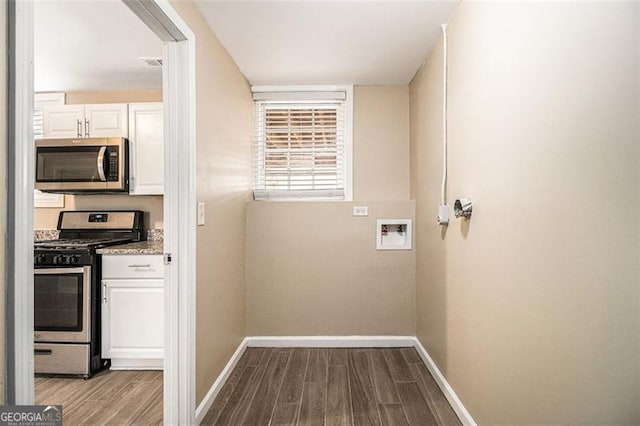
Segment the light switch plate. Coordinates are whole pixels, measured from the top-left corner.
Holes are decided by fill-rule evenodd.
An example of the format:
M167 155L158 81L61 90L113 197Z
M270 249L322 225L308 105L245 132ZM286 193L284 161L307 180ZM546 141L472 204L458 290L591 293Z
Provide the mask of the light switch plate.
M197 205L197 226L201 226L205 225L205 203L203 202L198 202Z
M368 206L354 206L353 209L353 216L368 216Z

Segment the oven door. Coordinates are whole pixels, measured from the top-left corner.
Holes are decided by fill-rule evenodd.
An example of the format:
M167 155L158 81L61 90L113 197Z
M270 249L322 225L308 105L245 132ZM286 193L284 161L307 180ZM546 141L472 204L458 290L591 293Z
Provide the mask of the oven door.
M34 269L34 332L35 342L83 342L88 343L91 339L91 284L91 265L81 267L45 268Z
M124 191L128 190L126 143L124 138L95 138L93 139L42 139L36 141L36 165L35 188L44 191L71 192L97 192L106 191L113 192Z

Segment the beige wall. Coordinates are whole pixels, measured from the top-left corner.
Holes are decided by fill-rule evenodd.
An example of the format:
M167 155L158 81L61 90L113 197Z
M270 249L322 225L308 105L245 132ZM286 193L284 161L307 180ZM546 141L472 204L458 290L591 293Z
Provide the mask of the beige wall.
M7 223L7 116L7 25L7 8L3 6L0 10L0 28L4 29L0 33L0 82L0 105L2 109L0 116L0 158L0 232L2 238L0 241L0 278L0 313L0 355L0 403L4 403L6 392L6 343L5 339L6 335L5 311L6 305L6 271L5 267L6 255Z
M148 229L163 229L163 196L153 196L106 195L64 195L65 203L64 208L36 208L34 211L34 229L56 229L59 213L62 210L113 209L129 209L142 210L148 213L145 217L145 227Z
M100 209L138 209L148 212L145 223L148 229L163 229L163 196L158 196L96 195L65 195L65 204L63 208L35 208L34 213L34 229L56 229L58 217L61 210ZM127 103L140 102L162 102L162 90L123 90L117 91L66 92L65 104Z
M413 218L413 203L409 201L369 202L369 217L352 217L352 202L254 202L249 204L247 237L247 335L415 335L414 270L414 251L376 251L375 231L377 218Z
M95 91L73 92L65 92L65 104L88 104L111 103L155 102L162 102L162 93L161 89L148 89L146 90L131 90L109 91Z
M245 206L250 194L250 170L253 103L249 85L235 64L214 35L191 1L173 1L173 6L194 32L196 39L197 135L197 199L206 203L206 225L197 229L197 260L196 399L200 402L245 336Z
M413 204L409 199L409 99L407 86L385 87L355 87L354 94L354 202L253 202L249 204L247 223L247 335L415 335L414 271L414 251L375 251L375 219L413 218ZM369 205L369 217L352 217L353 205Z
M354 200L405 200L409 199L409 91L408 86L355 86L354 93L353 168Z
M434 222L439 195L442 51L439 45L411 84L412 194L416 198L417 234L417 304L419 337L476 421L482 424L640 424L639 402L640 304L639 235L640 103L640 5L636 3L461 3L449 27L449 95L450 169L449 200L468 195L475 201L472 221L453 220L445 236Z

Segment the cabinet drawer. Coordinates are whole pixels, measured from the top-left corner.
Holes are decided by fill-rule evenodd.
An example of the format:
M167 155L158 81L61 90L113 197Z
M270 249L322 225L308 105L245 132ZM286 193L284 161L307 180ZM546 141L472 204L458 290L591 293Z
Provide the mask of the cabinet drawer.
M103 255L102 260L102 277L106 279L113 278L163 278L164 270L163 255Z

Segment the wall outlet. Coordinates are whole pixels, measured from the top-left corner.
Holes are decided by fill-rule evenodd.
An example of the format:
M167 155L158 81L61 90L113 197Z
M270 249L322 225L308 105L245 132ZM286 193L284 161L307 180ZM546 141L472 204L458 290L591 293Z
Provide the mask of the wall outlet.
M205 203L203 202L198 202L197 205L197 226L201 226L205 225Z
M354 206L353 209L353 216L368 216L368 206Z

